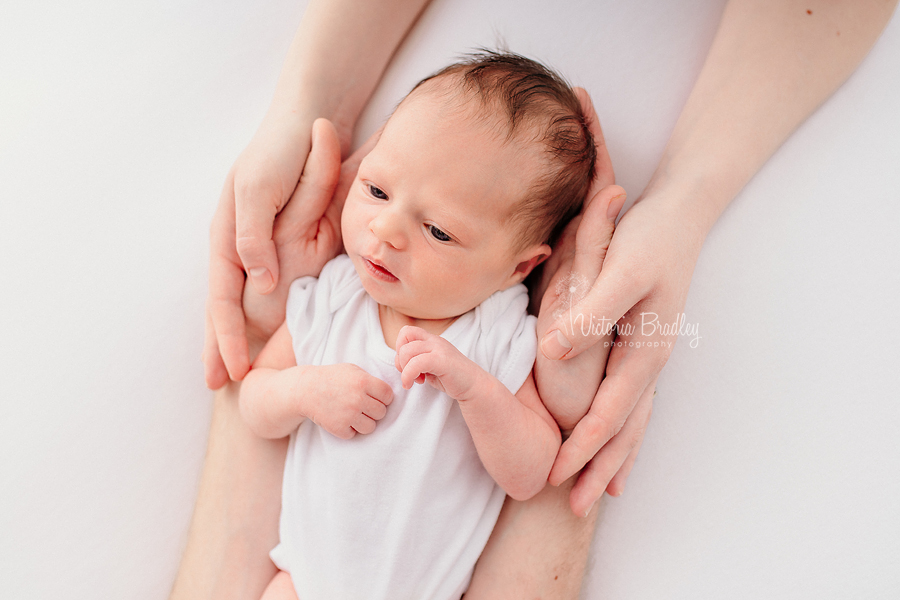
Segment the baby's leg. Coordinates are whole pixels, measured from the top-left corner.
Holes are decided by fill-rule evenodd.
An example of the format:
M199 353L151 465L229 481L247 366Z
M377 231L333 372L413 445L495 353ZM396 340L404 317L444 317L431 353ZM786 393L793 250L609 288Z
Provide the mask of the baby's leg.
M289 573L279 570L265 590L260 600L298 600L291 578Z

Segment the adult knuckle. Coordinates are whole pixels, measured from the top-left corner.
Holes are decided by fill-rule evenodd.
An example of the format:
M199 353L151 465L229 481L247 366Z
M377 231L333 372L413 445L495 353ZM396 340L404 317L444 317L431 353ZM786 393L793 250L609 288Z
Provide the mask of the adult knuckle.
M260 194L270 195L276 190L272 180L261 166L257 165L248 165L236 171L234 178L234 188L237 200L253 202Z
M210 317L217 326L217 332L219 327L227 320L232 308L232 303L226 299L221 297L209 298L208 307Z
M364 389L367 385L369 381L370 377L368 374L361 370L354 373L353 378L354 387L360 390Z
M628 448L631 449L635 447L640 444L644 437L646 432L646 422L634 428L629 437L628 442Z
M602 443L614 437L622 428L622 424L615 420L611 419L605 415L589 412L583 419L585 432L588 438Z
M248 236L244 236L235 238L235 244L236 250L239 256L243 257L249 254L254 254L258 252L260 248L260 241L256 237Z

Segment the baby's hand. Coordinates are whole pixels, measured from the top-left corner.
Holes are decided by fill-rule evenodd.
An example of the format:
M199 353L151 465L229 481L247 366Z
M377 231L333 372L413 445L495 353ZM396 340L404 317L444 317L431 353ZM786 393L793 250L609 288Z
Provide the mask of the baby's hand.
M391 387L386 383L353 364L338 364L316 367L313 382L302 393L310 400L306 416L325 430L342 439L350 439L358 433L367 434L375 430L376 422L386 416L387 406L391 403L393 393Z
M395 363L397 368L401 373L401 381L404 389L410 389L414 383L426 383L457 400L464 402L475 388L479 375L484 372L461 353L449 342L441 337L427 332L419 327L405 326L400 330L396 345L397 352Z

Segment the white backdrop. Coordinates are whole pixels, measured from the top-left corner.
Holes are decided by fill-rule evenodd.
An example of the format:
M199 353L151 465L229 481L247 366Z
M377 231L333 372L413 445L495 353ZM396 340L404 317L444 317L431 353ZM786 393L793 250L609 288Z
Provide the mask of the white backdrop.
M86 0L80 3L28 2L5 7L0 24L0 518L0 598L165 598L184 543L203 454L211 403L200 365L208 224L226 171L253 133L270 99L284 53L303 12L303 2L121 1ZM605 500L587 584L587 598L894 598L900 586L900 451L898 447L900 346L900 167L900 23L896 17L855 75L781 149L728 209L712 232L699 261L685 312L702 336L696 349L681 340L661 377L653 420L624 497ZM651 174L705 56L723 5L723 0L636 1L435 0L400 52L361 123L358 139L369 134L415 81L469 48L498 42L551 64L594 96L620 183L636 198Z

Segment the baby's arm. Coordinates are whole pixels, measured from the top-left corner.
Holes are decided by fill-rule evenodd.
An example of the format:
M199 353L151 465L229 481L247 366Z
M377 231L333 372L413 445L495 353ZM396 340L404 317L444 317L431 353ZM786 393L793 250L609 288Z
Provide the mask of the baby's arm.
M560 432L555 422L538 397L532 374L514 396L501 382L462 354L447 340L416 327L407 326L400 330L397 342L397 365L404 388L408 389L415 383L427 383L457 400L482 462L489 473L508 495L517 500L527 500L543 489L561 443Z
M375 427L375 421L383 418L392 399L392 391L389 385L353 364L342 364L321 366L297 365L286 323L281 325L260 353L241 385L239 402L242 417L256 434L266 438L279 438L287 436L307 417L337 437L348 439L359 433L371 433Z

